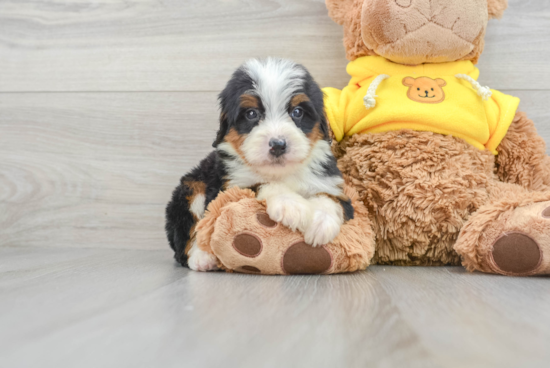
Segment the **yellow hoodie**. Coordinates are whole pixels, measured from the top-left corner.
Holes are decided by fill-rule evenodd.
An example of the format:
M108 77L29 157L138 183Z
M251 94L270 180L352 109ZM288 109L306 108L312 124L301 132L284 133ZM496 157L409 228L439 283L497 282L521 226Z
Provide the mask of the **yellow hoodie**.
M461 138L479 149L487 149L496 154L496 149L506 134L519 105L519 99L479 85L476 81L479 76L479 71L472 62L467 61L411 66L400 65L378 56L367 56L348 63L347 71L352 77L348 85L342 90L331 88L324 88L327 117L338 142L344 137L359 133L378 133L406 129L434 132Z

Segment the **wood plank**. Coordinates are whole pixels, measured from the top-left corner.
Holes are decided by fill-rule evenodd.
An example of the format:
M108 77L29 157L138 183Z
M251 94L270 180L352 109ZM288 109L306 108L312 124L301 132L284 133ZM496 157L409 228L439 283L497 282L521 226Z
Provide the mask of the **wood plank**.
M546 327L550 321L550 286L545 278L518 278L466 273L461 267L438 267L432 268L375 266L364 272L350 275L277 277L216 273L197 273L175 266L166 251L153 251L82 249L0 248L0 367L117 367L126 366L149 367L209 367L222 365L226 367L371 367L460 367L515 366L546 367L549 357L550 333Z
M546 367L550 358L550 350L546 348L550 343L550 330L540 327L550 319L550 310L546 307L550 301L550 285L547 278L518 278L467 272L461 267L429 268L413 270L409 267L385 267L385 272L381 272L379 267L373 270L377 278L414 331L420 335L424 345L441 361L449 361L458 367Z
M180 177L210 152L218 124L216 98L215 93L91 94L31 94L1 95L0 100L0 157L0 246L53 246L147 248L163 249L167 247L163 230L165 206Z
M48 0L25 2L18 0L0 1L0 91L219 91L234 69L248 58L272 56L291 58L306 65L322 86L341 87L347 83L341 28L329 19L323 0L184 0L113 0L89 3L75 0L60 2ZM550 76L547 61L550 57L550 28L548 22L550 3L536 0L510 0L510 8L502 21L492 21L488 30L486 51L481 60L482 82L496 89L547 89Z
M163 231L165 205L179 178L212 150L211 145L218 125L216 93L32 93L0 95L0 222L0 246L26 246L146 249L166 249L167 245ZM523 99L522 106L537 123L540 132L550 143L550 114L545 104L550 97L550 91L510 91Z
M18 0L8 0L0 2L0 91L219 91L234 70L248 58L273 56L291 58L307 65L323 85L337 85L347 80L341 28L329 19L323 0L237 0L233 1L219 0L200 1L194 0L144 0L104 1L89 5L76 1L66 1L64 5L44 0L23 4Z

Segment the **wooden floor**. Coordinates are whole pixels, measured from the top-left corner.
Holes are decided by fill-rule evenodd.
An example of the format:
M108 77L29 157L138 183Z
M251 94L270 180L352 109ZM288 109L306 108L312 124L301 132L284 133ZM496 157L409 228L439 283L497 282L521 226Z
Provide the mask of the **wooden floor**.
M354 275L294 277L264 277L229 274L198 274L174 265L163 231L163 209L180 176L210 151L217 124L216 96L235 68L249 57L279 56L291 58L306 65L322 86L342 87L348 80L340 27L329 19L322 0L0 0L0 367L421 367L550 367L550 278L511 278L467 273L461 268L416 268L376 267ZM527 111L543 137L550 143L550 1L510 0L510 8L502 21L491 21L480 65L482 84L522 98L521 109Z
M145 250L14 248L0 248L0 353L0 367L362 367L547 367L550 360L550 283L547 278L510 278L480 274L467 274L462 267L433 268L409 268L374 266L367 271L351 275L278 277L215 273L205 274L192 272L175 265L164 251Z

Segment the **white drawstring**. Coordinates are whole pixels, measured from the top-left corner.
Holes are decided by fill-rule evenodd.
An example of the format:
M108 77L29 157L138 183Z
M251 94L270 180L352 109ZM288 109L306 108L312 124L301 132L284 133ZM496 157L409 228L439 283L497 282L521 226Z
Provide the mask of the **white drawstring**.
M378 76L377 76L370 85L364 98L364 104L367 109L370 109L376 106L376 102L375 98L379 96L376 95L376 91L382 81L391 77L388 75L383 74Z
M482 86L475 80L469 76L465 74L458 74L454 77L468 81L477 92L478 95L481 96L484 101L486 101L490 99L492 95L492 92L489 87L485 86L487 87Z

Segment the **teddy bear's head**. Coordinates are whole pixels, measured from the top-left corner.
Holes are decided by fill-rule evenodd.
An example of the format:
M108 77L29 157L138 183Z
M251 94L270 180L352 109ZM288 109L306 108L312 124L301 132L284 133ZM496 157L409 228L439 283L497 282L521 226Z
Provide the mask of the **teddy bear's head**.
M466 60L470 60L476 63L484 47L484 38L488 20L492 18L500 18L507 7L507 0L325 0L332 20L344 26L344 41L348 59L353 60L361 56L380 55L394 62L411 65Z

